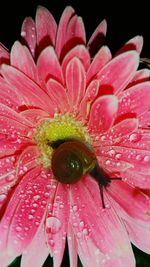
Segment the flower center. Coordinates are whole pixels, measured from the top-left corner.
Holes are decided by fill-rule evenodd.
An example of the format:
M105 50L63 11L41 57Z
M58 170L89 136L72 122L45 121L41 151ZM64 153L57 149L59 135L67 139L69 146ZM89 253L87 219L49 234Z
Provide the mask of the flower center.
M40 124L36 129L35 140L41 152L41 157L42 165L46 168L51 168L52 166L52 159L55 154L55 159L56 159L56 155L55 153L58 147L67 141L72 140L77 140L85 144L84 146L92 147L92 140L90 136L87 131L86 127L80 122L75 119L74 117L69 114L66 114L62 115L55 115L53 119L48 119ZM65 148L63 146L63 150L66 149L66 145ZM70 146L69 144L69 149L71 150ZM59 151L59 155L60 157L60 153ZM59 166L56 167L59 168ZM83 145L82 148L83 150ZM68 152L68 147L67 150ZM73 147L72 150L74 149ZM56 160L55 162L56 165Z

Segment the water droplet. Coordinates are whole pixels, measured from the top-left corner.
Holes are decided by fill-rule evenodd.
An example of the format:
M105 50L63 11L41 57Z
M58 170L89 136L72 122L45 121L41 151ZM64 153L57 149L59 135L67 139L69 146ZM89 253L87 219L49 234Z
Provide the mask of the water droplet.
M29 169L25 166L23 168L24 173L25 172Z
M129 137L130 142L136 142L140 140L140 135L136 133L132 133Z
M33 197L34 200L38 200L40 197L41 196L37 195Z
M82 232L84 235L88 235L88 229L86 228L84 228Z
M9 182L15 179L15 175L13 174L11 174L7 176L6 179L8 182Z
M26 32L24 31L22 31L21 34L22 37L25 37L26 36Z
M37 203L33 203L33 207L35 208L39 205Z
M136 160L140 161L142 159L141 155L137 155L136 158Z
M112 149L108 152L110 156L114 156L115 154L115 150Z
M31 214L29 214L28 217L29 220L32 220L33 219L33 215Z
M54 246L54 241L55 240L51 239L50 238L49 243L51 246Z
M5 194L1 194L0 197L0 202L1 202L5 201L3 200L6 199L6 195Z
M59 219L55 217L48 217L46 220L46 225L48 234L49 233L53 233L53 234L57 233L60 229L61 227L61 223Z
M74 205L73 208L72 208L75 213L78 209L77 205Z
M19 226L17 226L16 229L17 232L19 232L23 229Z
M13 242L16 246L18 244L18 240L13 240Z
M121 158L121 154L119 153L115 155L116 160L117 159L120 159Z
M45 197L49 197L49 193L47 192L43 195L45 195Z
M144 158L144 162L149 162L150 161L150 157L149 156L145 156Z
M81 232L77 232L77 237L80 238L82 237L82 233Z
M79 224L82 229L84 226L84 222L82 221L81 220Z
M106 140L106 136L101 136L100 140L101 138L101 142L102 141Z
M110 165L111 161L110 163L110 160L106 160L105 163L106 165Z
M35 213L35 209L31 209L30 213L31 211L31 214L33 214Z

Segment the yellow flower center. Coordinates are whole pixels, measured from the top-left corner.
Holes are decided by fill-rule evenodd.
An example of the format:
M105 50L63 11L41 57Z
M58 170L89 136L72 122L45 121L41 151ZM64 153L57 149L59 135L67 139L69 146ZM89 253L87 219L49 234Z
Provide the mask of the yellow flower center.
M86 127L80 122L75 119L74 117L69 114L65 114L61 115L56 114L54 117L43 122L37 127L35 137L34 137L37 144L41 152L41 159L42 163L45 168L51 167L51 165L52 155L54 150L52 144L57 141L65 140L69 139L77 139L89 145L93 144L92 143L92 140L90 136L87 131Z

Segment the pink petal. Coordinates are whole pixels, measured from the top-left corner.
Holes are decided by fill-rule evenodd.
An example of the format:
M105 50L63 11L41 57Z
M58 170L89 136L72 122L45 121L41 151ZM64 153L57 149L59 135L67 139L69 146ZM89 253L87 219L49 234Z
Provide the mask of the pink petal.
M6 255L0 255L0 265L1 267L5 267L8 266L12 261L13 263L14 257L15 256L10 256L8 255L9 253L4 254Z
M11 56L10 61L11 59L11 65L15 67L21 71L25 74L30 78L38 82L37 71L36 66L31 55L29 51L26 47L21 45L18 41L16 41L13 46L11 50Z
M12 136L12 140L13 139L14 136L14 139L16 139L11 142L11 138L7 140L0 140L0 157L4 157L5 156L14 154L15 152L20 150L24 148L24 146L28 144L30 142L26 140L26 143L24 140L20 140L19 138L17 139L17 135L16 137L13 133Z
M51 250L54 258L54 265L55 267L59 267L62 261L63 256L65 247L66 239L66 234L68 226L69 212L68 198L68 194L66 185L59 183L56 190L55 196L53 202L51 206L51 210L47 213L46 222L46 228L47 242L50 247Z
M49 253L49 251L46 243L45 240L44 226L42 222L36 233L34 237L24 253L23 254L21 260L21 267L29 267L34 266L39 267L43 266L44 263Z
M91 55L92 56L97 53L97 52L102 45L103 44L106 33L107 28L107 24L106 20L103 20L98 26L92 35L87 45Z
M150 242L149 229L142 226L138 224L134 221L132 223L131 219L130 222L126 221L124 221L126 227L131 241L133 244L141 250L148 254L150 254Z
M1 43L0 44L0 58L2 58L6 60L8 63L9 61L9 52L7 48ZM1 63L0 62L0 64L1 64Z
M38 165L40 165L40 163L38 164L37 162L40 156L40 153L38 149L35 145L28 145L28 147L26 147L18 157L17 162L15 168L16 166L16 177L19 178L19 176L25 175L25 173L34 168Z
M66 70L66 82L67 92L70 104L70 105L72 108L72 110L77 110L82 99L84 95L86 83L85 85L85 71L83 66L79 59L75 57L68 63Z
M139 58L138 53L134 51L129 51L131 52L126 52L116 57L101 69L99 73L97 75L97 79L99 79L101 84L100 89L100 95L105 94L109 94L113 92L113 93L117 94L124 89L131 80L135 74L136 71L139 63Z
M138 120L134 118L129 118L131 119L127 119L123 120L116 124L112 127L106 133L102 133L102 134L98 136L100 137L96 139L94 143L95 146L99 146L110 145L110 146L116 144L114 143L119 143L119 145L121 141L124 136L131 134L137 130L139 125L138 122ZM129 140L128 143L129 145Z
M119 96L119 105L117 114L118 118L118 119L124 117L125 114L130 114L130 113L137 117L148 110L150 106L150 82L143 82L145 83L138 84L122 92Z
M108 95L100 97L93 103L93 104L91 108L89 121L88 126L89 131L96 134L107 130L112 126L118 107L118 102L116 97L112 95Z
M115 55L115 56L120 54L126 52L126 51L135 50L140 54L143 46L143 37L141 36L137 36L131 39L126 43L124 45Z
M1 103L0 104L0 116L4 116L11 119L16 120L16 121L21 123L29 127L32 127L32 123L28 121L28 120L24 118L18 113L12 109L6 106Z
M91 107L92 103L95 99L98 93L99 87L99 81L97 80L92 80L85 92L83 99L81 101L79 111L79 117L81 116L82 121L83 119L86 120L90 112Z
M80 44L85 44L86 42L85 30L83 22L81 17L79 17L76 15L74 15L70 20L68 23L66 31L66 36L64 48L63 46L62 48L60 60L62 60L66 53L72 49L74 47Z
M149 127L150 125L150 111L146 111L145 113L140 115L139 118L139 126L145 128Z
M18 113L14 111L8 107L2 104L0 104L0 120L2 128L0 130L1 133L13 136L14 141L20 141L18 140L17 140L19 135L27 135L30 130L32 130L32 124L22 116Z
M143 194L139 189L135 188L128 184L122 181L117 181L113 180L107 190L110 196L119 204L120 208L121 209L128 215L138 221L136 222L142 225L145 222L150 222L149 209L150 211L150 201L149 197Z
M124 258L129 257L132 259L132 252L131 248L125 229L116 215L112 207L108 209L106 208L105 210L101 208L101 200L98 186L96 182L91 179L92 178L87 177L86 179L75 184L70 186L70 196L72 208L70 213L71 217L71 221L73 226L73 230L76 236L78 245L84 249L86 257L90 251L86 249L89 238L101 253L107 254L110 260L113 258L122 258L122 263ZM88 205L86 204L88 199ZM134 266L132 264L128 266Z
M53 48L54 47L48 46L50 47L45 48L40 55L37 62L37 67L39 76L41 80L47 82L49 78L54 78L60 82L63 83L63 77L60 65L57 57Z
M75 57L77 57L82 63L85 69L85 71L87 70L90 64L90 56L88 52L88 51L84 45L78 45L76 46L69 51L64 58L62 62L62 70L65 78L66 68L67 66L71 60Z
M44 111L40 109L27 109L29 110L22 111L21 114L23 117L30 121L35 125L41 121L45 119L50 117L50 115Z
M58 113L59 112L64 113L70 110L68 97L64 87L58 82L52 79L49 79L46 85L47 87L47 93L49 94L50 98L50 100L55 107L55 111L56 109Z
M24 98L24 103L21 104L23 105L32 106L34 107L41 108L46 111L52 110L51 109L51 107L49 107L49 99L45 92L33 81L21 72L18 70L10 66L4 65L3 65L2 70L3 76L4 76L6 81L12 86L14 87L14 91L16 89L18 90L20 95Z
M7 48L5 48L3 44L0 43L0 65L4 64L2 63L9 64L10 60L9 50L8 52Z
M87 75L87 85L94 77L95 79L97 74L103 66L111 60L111 53L108 47L107 46L103 46L98 52L95 56L88 70Z
M44 7L40 6L37 8L36 17L36 25L37 35L38 51L39 53L45 48L50 45L55 45L56 33L57 29L57 25L51 13Z
M6 157L0 158L0 194L2 194L8 191L7 189L8 189L7 187L3 188L3 186L5 186L10 183L13 182L14 182L15 178L15 168L16 156L10 155L12 156L8 156ZM3 200L2 198L1 196L1 200ZM5 189L7 190L4 190Z
M24 98L19 95L19 91L13 89L12 86L7 83L6 82L1 76L0 78L0 102L5 105L6 105L11 108L17 111L19 106L22 105L23 99Z
M117 173L117 177L120 176L118 177L122 176L120 174L128 169L133 167L133 164L126 161L120 160L118 160L117 156L116 159L110 154L112 153L113 155L114 147L111 150L109 147L109 151L107 147L101 147L101 149L96 151L97 158L98 162L99 165L103 167L106 172L107 173L111 176L114 177ZM120 153L116 153L118 157L120 157Z
M68 26L70 19L74 16L75 12L73 8L69 6L64 9L66 10L64 10L60 20L57 33L56 44L56 51L59 58L60 58L62 51L63 48L66 42L66 34Z
M130 169L122 173L122 178L128 183L135 186L136 187L138 187L142 189L150 189L150 182L149 175L147 174L145 174L137 172L133 169L134 170Z
M31 241L35 235L42 219L45 213L46 205L50 192L50 179L44 171L41 172L39 168L34 169L27 173L22 180L16 189L12 198L11 199L3 217L0 224L1 233L3 233L1 239L3 240L2 245L2 251L7 248L11 252L14 257L21 254ZM9 227L9 232L7 228L5 227Z
M78 254L77 251L78 253L77 248L77 244L75 236L73 232L73 231L72 227L70 223L68 223L68 228L67 237L68 245L69 255L70 263L70 267L76 267L77 265Z
M136 172L139 172L145 174L149 174L150 172L150 163L149 165L150 159L150 151L148 150L129 147L126 147L121 144L115 144L111 146L111 150L109 146L106 146L98 150L96 152L99 156L101 152L102 153L102 157L106 157L110 159L113 163L114 161L114 165L116 164L120 167L122 162L126 162L128 166L129 163L131 165L129 166L133 168L132 170ZM111 153L112 149L115 152ZM118 157L115 155L119 154L119 156ZM107 165L109 165L108 168L110 165L110 163Z
M136 126L134 130L133 128L133 132L131 132L123 138L118 142L119 145L125 147L138 149L139 151L142 150L150 150L150 130L142 129L137 129ZM137 122L137 127L138 125L138 120L136 119L127 119L127 121L133 121ZM119 126L119 123L118 124Z
M128 85L127 88L128 88L135 85L139 83L142 83L150 80L150 70L148 69L140 69L142 70L138 70L135 74L135 75L132 80Z
M30 50L32 55L33 55L33 57L35 56L36 40L36 34L35 23L31 17L27 17L24 21L22 25L21 31L21 35L23 43L25 43L25 45L27 45Z
M77 42L85 44L86 42L85 30L84 25L82 18L76 15L74 15L70 20L68 25L67 32L67 40L68 42L75 38Z
M100 267L104 267L103 262L105 262L107 261L107 257L102 253L101 252L93 243L91 239L85 239L85 237L82 241L80 237L80 239L78 243L78 250L79 256L83 266L86 267L92 266L97 267L102 266Z

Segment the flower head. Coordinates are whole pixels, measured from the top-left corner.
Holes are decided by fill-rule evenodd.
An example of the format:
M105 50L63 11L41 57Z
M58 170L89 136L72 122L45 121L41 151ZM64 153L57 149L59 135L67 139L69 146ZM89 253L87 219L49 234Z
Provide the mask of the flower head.
M62 260L66 242L68 242L70 261L70 266L76 267L78 254L84 266L99 266L103 267L114 266L121 267L125 266L134 267L135 263L130 241L144 251L149 253L150 245L149 231L150 213L150 202L146 190L150 188L150 110L150 71L146 69L137 70L139 63L139 54L142 48L142 37L138 36L132 39L121 48L113 58L108 47L101 44L106 33L106 20L101 23L87 43L82 19L76 15L72 7L67 7L63 13L58 26L49 11L41 6L37 10L35 22L30 18L26 18L22 25L21 36L21 42L15 42L10 53L1 45L0 50L1 63L0 90L0 189L0 266L5 267L16 257L22 254L21 267L27 267L36 266L41 267L49 254L54 258L54 267L60 267Z

